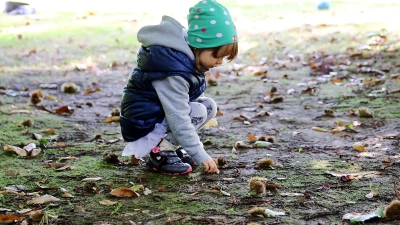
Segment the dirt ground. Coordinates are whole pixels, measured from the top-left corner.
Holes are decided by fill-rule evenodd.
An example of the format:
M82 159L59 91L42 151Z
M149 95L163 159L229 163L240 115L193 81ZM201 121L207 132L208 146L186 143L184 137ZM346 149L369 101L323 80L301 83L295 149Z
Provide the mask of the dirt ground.
M130 166L128 158L120 158L126 163L110 169L122 171L134 179L143 178L142 184L147 187L158 188L162 187L148 177L164 177L165 185L176 191L189 196L190 201L199 201L205 205L210 204L210 208L185 217L172 223L193 224L246 224L252 221L261 224L339 224L344 214L352 212L363 213L385 206L395 199L394 182L399 182L399 119L385 119L375 115L371 118L362 118L356 113L350 113L346 107L339 107L347 100L340 97L319 97L318 89L325 89L328 83L315 84L315 92L307 91L307 86L296 85L306 80L314 81L317 76L298 73L269 66L268 71L245 77L237 76L238 71L249 71L253 68L245 68L235 71L230 68L214 71L206 95L216 100L220 109L220 114L217 118L219 125L199 132L207 150L213 158L223 157L226 162L221 168L221 173L217 175L204 174L199 167L183 181L184 185L167 182L172 178L147 171L142 161L139 166ZM55 96L66 105L72 106L76 109L72 115L62 117L72 126L61 135L64 141L74 142L78 146L85 143L96 133L118 137L120 132L118 122L108 123L103 122L118 105L127 76L125 71L112 71L96 77L83 75L78 72L68 78L81 87L101 87L101 91L87 95L69 95L61 94L59 89L44 89L46 93ZM137 224L160 224L169 220L165 216L154 213L149 216L143 213L133 215L126 212L117 215L121 222L111 222L107 217L97 218L104 222L96 222L94 215L99 216L100 212L92 209L91 213L84 215L77 213L57 219L57 224L80 222L90 224L125 224L133 221ZM254 177L268 178L268 184L280 184L279 188L267 188L265 192L257 195L249 191L249 180ZM262 207L276 211L285 212L285 216L267 217L246 213L253 207ZM158 204L168 194L158 190L152 198L147 198L147 206L135 206L144 211ZM262 136L273 143L267 147L253 147L255 139L249 139L249 133L262 140ZM334 122L346 121L356 125L336 133L328 133L337 127ZM269 158L274 161L270 168L261 168L256 164L263 158ZM100 160L104 149L94 149L93 153L87 152L73 155L90 155ZM34 85L56 84L59 88L65 79L45 80ZM119 155L125 144L121 141L113 145L111 151ZM27 87L34 89L31 84L17 82L13 88ZM14 101L22 104L29 100L29 96L20 96ZM237 141L245 141L249 146L233 148ZM366 152L359 152L352 147L356 143L364 147ZM273 99L278 99L270 102L264 96L269 96L271 89L275 89ZM364 197L374 189L379 193L371 198ZM382 224L382 220L371 220L369 224ZM213 211L214 204L226 209ZM214 194L215 189L231 195ZM56 156L68 156L68 150L64 151ZM329 171L343 173L336 178ZM35 114L46 113L40 108L35 110ZM44 108L51 109L53 105L46 103ZM389 221L384 224L397 224L399 221ZM205 190L214 190L214 192L201 193ZM85 202L82 198L80 203L84 206ZM46 159L54 158L53 154ZM180 212L186 213L183 207ZM344 177L351 177L347 181Z

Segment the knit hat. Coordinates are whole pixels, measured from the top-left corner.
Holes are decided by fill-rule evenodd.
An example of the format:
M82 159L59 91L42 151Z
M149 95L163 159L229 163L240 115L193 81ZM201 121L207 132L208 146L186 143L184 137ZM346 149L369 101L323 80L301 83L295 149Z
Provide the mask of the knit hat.
M224 6L218 3L214 0L202 0L194 6L189 9L188 20L188 34L187 43L191 46L197 48L211 48L233 43L238 41L237 31L229 12Z

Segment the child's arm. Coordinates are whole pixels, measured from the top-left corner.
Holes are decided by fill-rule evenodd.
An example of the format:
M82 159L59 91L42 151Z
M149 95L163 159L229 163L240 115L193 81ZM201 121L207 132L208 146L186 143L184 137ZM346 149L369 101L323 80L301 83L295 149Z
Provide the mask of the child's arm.
M186 150L189 155L198 163L202 163L210 169L207 170L215 171L213 161L204 149L203 145L194 127L191 122L191 119L189 115L191 109L189 105L189 85L184 78L177 76L173 76L153 81L152 84L156 91L163 107L169 127L174 135L174 136L181 147Z

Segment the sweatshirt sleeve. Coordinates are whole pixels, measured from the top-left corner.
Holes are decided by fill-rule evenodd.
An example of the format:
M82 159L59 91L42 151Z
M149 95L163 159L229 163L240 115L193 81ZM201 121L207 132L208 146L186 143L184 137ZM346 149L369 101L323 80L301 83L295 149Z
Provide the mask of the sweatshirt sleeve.
M171 76L166 78L158 79L151 82L160 100L165 113L169 128L170 128L175 138L181 147L186 150L189 155L198 163L203 163L206 159L210 157L205 150L195 128L192 124L189 114L191 109L189 105L189 85L185 79L179 76Z

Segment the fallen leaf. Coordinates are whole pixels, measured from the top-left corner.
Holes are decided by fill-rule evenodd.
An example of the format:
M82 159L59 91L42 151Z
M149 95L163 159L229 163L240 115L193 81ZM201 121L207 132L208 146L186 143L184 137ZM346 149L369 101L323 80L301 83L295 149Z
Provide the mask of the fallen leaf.
M257 141L252 145L255 147L268 147L272 145L272 143L267 141Z
M85 95L96 92L100 91L100 89L98 86L97 88L89 90L85 90L84 92L84 96Z
M340 127L345 126L346 126L351 123L351 122L344 120L335 120L334 123L335 125Z
M50 134L54 134L55 132L55 130L53 129L46 129L42 131L43 133Z
M257 141L257 137L253 134L249 133L248 132L247 137L249 140L249 141L253 142Z
M370 213L357 213L353 212L345 214L342 218L344 220L349 220L355 222L363 222L370 219L378 217L383 217L384 213L384 207L382 207Z
M36 148L31 151L30 152L30 156L33 157L34 157L40 154L42 150L40 149L42 148Z
M60 199L57 198L53 196L49 195L44 195L42 196L41 196L37 198L35 198L27 202L28 205L35 204L41 204L49 202L56 202L60 200Z
M68 194L67 192L63 194L62 197L65 198L74 198L74 196L69 193Z
M57 148L62 148L66 146L67 145L63 142L57 142L53 143L52 147Z
M118 197L139 197L140 195L133 190L129 188L120 187L120 188L113 189L110 193L110 194L115 196Z
M105 123L107 123L116 122L120 120L120 117L118 116L112 116L102 121Z
M108 200L105 199L99 202L99 203L103 205L115 205L119 202L115 202Z
M25 146L24 147L23 149L27 151L31 151L32 149L36 148L36 144L35 143L31 143Z
M370 199L377 195L378 195L379 191L377 190L371 190L371 192L365 195L365 197Z
M9 145L5 145L4 148L5 151L12 151L17 153L18 155L23 156L27 156L27 152L25 150L15 146Z
M327 132L327 130L323 128L317 127L312 127L313 130L320 132Z
M364 145L363 145L359 143L356 143L352 145L352 148L358 151L359 152L366 152Z
M152 193L152 191L150 189L146 188L145 189L143 193L144 195L148 195Z
M0 224L13 224L17 221L22 221L20 220L25 219L14 215L1 215L0 213Z
M64 114L64 113L72 115L70 114L73 114L74 110L75 109L73 109L69 106L63 106L57 109L56 110L55 112L60 115Z
M80 181L86 182L89 181L91 182L94 181L98 181L103 179L100 177L94 177L92 178L85 178Z
M273 113L266 111L259 111L261 112L257 113L255 117L266 116L274 115L273 114Z
M280 193L281 196L286 196L290 197L299 196L304 196L304 194L300 193Z
M218 126L218 122L217 122L216 118L214 118L210 120L205 124L205 129L209 129L209 127L214 127Z
M237 141L236 143L235 141L234 148L238 149L236 148L250 148L253 146L244 141Z

